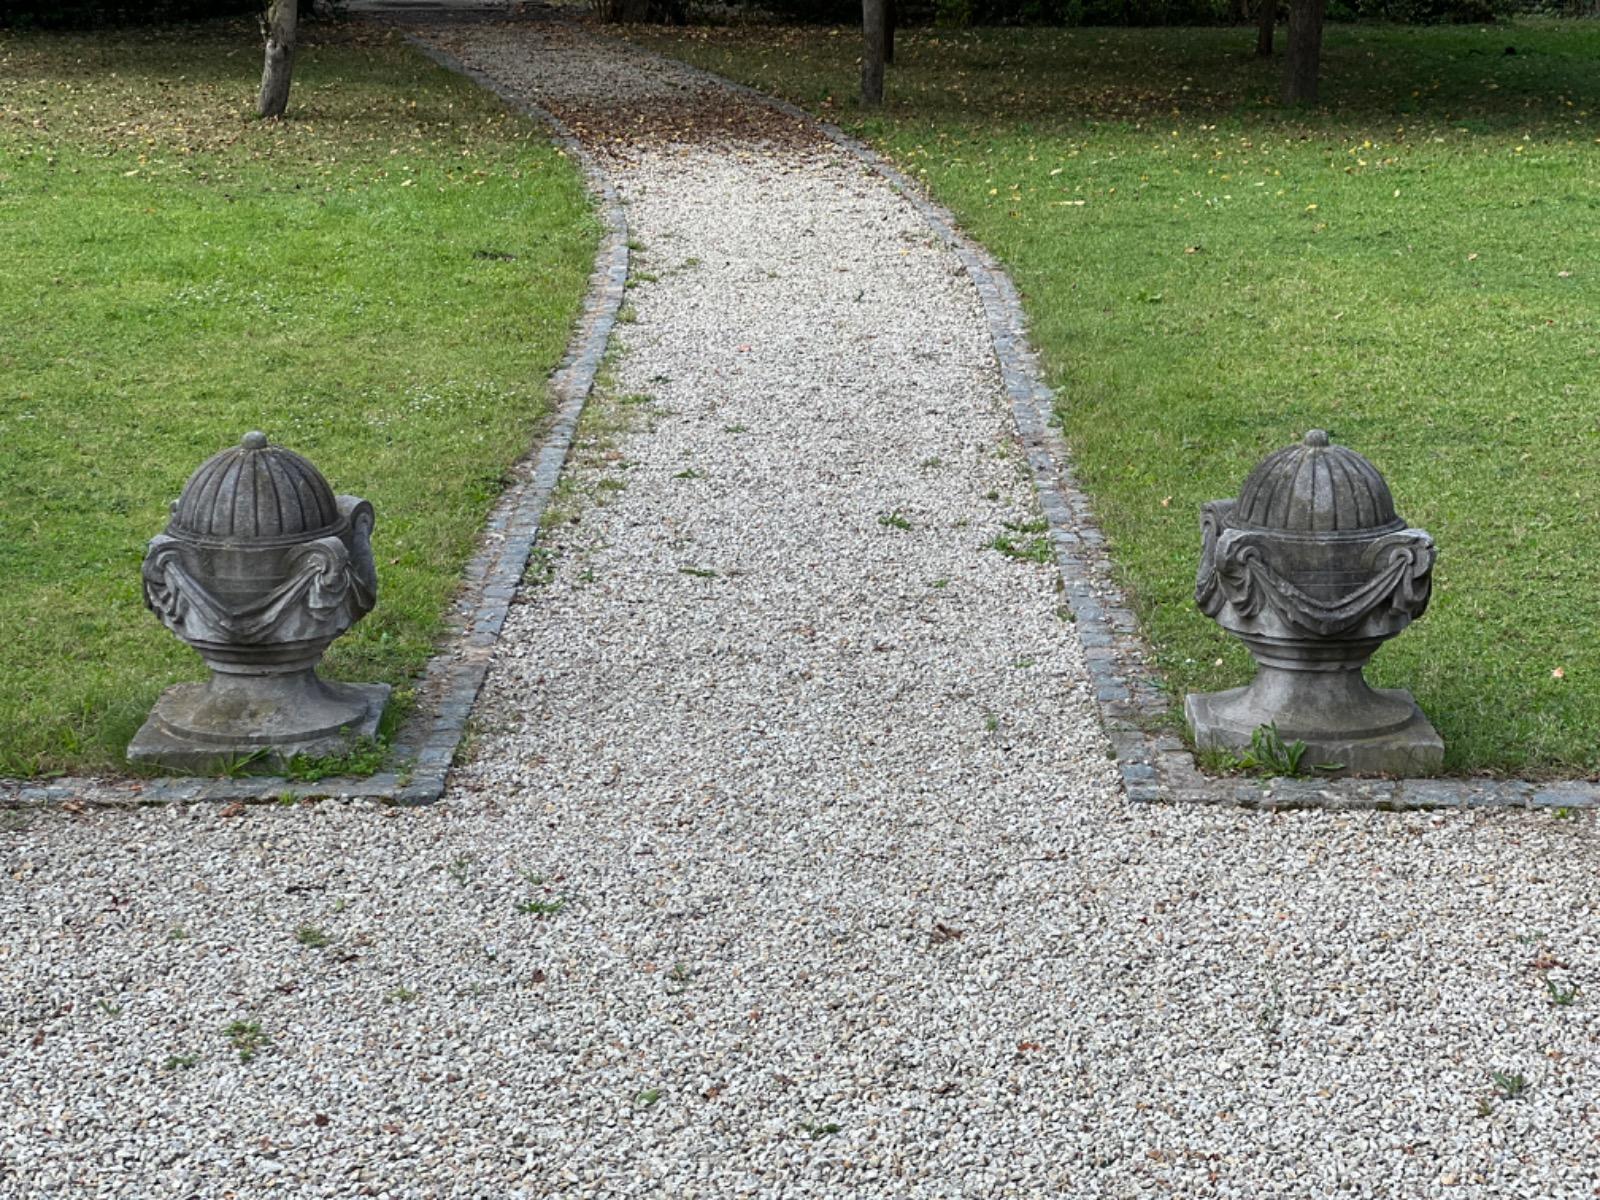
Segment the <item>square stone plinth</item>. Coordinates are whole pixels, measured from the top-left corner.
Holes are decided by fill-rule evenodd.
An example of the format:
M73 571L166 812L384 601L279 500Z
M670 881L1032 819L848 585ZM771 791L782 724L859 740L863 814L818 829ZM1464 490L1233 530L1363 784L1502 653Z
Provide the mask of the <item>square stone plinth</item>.
M1420 777L1436 774L1442 764L1444 743L1426 716L1404 689L1377 689L1381 694L1410 703L1413 715L1400 729L1366 738L1318 738L1279 730L1285 742L1304 741L1307 748L1301 760L1304 769L1321 777L1358 776ZM1246 691L1242 688L1213 693L1191 693L1185 697L1185 715L1198 749L1223 749L1238 753L1249 749L1255 728L1244 728L1222 717L1229 702ZM1341 763L1336 771L1314 771L1318 764Z
M341 693L360 697L366 702L362 716L335 734L302 741L266 742L241 737L235 740L199 740L177 733L162 718L164 708L183 709L183 697L207 686L202 683L186 683L169 688L156 703L150 715L126 749L129 762L154 765L174 771L195 774L230 774L242 771L252 774L281 774L298 754L318 758L347 754L360 739L374 737L392 689L386 684L335 684Z

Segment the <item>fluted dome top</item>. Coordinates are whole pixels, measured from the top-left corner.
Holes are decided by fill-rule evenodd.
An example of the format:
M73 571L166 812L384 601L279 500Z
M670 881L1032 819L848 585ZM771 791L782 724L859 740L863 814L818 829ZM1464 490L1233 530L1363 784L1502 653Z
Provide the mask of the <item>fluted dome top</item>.
M1405 524L1397 515L1389 488L1380 473L1364 457L1345 447L1331 445L1326 431L1310 430L1302 443L1277 451L1261 462L1245 481L1233 511L1233 521L1239 525L1300 533L1373 531L1403 528Z
M333 493L324 476L308 460L286 449L270 445L263 433L250 431L237 446L211 457L194 472L173 507L168 533L212 540L243 541L307 540L335 532L342 522Z

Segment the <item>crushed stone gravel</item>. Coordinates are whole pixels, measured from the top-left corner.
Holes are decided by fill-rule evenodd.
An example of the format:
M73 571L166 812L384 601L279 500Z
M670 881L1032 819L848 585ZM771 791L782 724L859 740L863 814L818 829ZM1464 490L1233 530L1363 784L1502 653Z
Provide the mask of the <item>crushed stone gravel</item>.
M1600 856L1593 814L1258 813L1132 806L1118 792L1052 568L1004 556L992 543L1032 538L1037 511L1013 443L982 318L956 263L885 183L821 140L765 133L749 109L681 136L626 137L634 113L692 93L695 113L716 108L703 80L566 27L523 22L429 30L448 51L596 131L613 97L618 119L599 134L640 243L635 323L619 328L613 405L640 417L572 462L574 491L591 497L547 541L549 570L524 585L475 718L471 754L441 805L404 812L361 803L10 813L0 825L0 1197L1037 1197L1576 1197L1600 1194Z

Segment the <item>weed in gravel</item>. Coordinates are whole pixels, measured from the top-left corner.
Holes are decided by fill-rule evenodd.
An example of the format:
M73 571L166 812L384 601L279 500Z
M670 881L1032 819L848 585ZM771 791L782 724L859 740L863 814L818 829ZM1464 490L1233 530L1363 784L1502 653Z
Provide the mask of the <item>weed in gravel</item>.
M655 397L645 393L630 393L619 398L619 405L629 407L647 405L655 403Z
M195 1053L181 1055L174 1054L167 1057L163 1064L163 1070L172 1071L192 1068L199 1060L200 1056Z
M452 861L447 868L447 872L457 884L464 886L470 882L474 876L476 867L476 859L470 855L463 855Z
M324 931L313 925L303 925L296 928L295 937L297 943L308 948L321 949L331 945L334 939Z
M176 942L186 940L191 936L183 926L174 926L169 931L167 935L167 941Z
M741 424L724 426L723 432L730 434L741 434L749 431L749 427Z
M106 1016L114 1018L120 1015L122 1011L122 1006L113 1002L103 999L97 999L96 1004L100 1011Z
M398 986L384 996L387 1003L408 1003L416 999L418 994L416 991L403 986Z
M1558 1007L1570 1007L1575 1001L1579 990L1576 985L1565 986L1546 976L1544 981L1551 1003Z
M662 1095L662 1088L651 1088L640 1091L635 1098L635 1102L638 1107L647 1109L654 1106L660 1099Z
M1522 1074L1497 1071L1492 1071L1491 1075L1494 1085L1495 1091L1506 1100L1515 1100L1523 1096L1527 1091L1530 1085Z
M878 515L877 522L883 526L900 530L910 530L912 526L909 520L902 515L898 508L891 512Z
M224 1027L223 1031L238 1054L240 1063L249 1063L270 1040L257 1021L235 1020Z
M461 736L452 754L451 764L452 768L460 768L470 763L473 759L483 731L476 716L467 718L463 726Z
M832 1121L820 1123L801 1123L798 1128L806 1138L813 1141L820 1140L839 1132L842 1127L837 1123Z
M690 567L679 567L679 573L692 576L699 578L717 578L718 574L715 570Z
M673 479L692 480L703 478L703 473L696 469L691 467L680 471L673 475Z
M565 897L556 897L548 900L536 898L520 901L516 906L517 911L521 913L539 916L551 916L560 913L565 907L567 902Z
M556 568L554 551L547 547L535 547L530 551L523 581L530 586L538 586L548 584L554 579Z
M1052 552L1048 539L1040 535L1024 540L1005 534L999 534L988 544L988 548L994 549L1013 560L1047 564L1052 560Z

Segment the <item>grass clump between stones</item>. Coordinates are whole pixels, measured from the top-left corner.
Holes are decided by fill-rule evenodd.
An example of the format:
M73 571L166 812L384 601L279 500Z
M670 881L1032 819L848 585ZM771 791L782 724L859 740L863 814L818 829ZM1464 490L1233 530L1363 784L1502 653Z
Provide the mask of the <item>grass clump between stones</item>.
M255 1021L235 1020L224 1027L223 1032L236 1052L241 1063L248 1063L269 1043L270 1037L264 1033L259 1022Z

